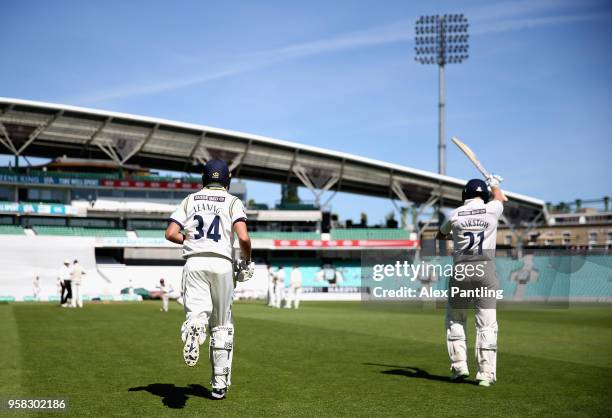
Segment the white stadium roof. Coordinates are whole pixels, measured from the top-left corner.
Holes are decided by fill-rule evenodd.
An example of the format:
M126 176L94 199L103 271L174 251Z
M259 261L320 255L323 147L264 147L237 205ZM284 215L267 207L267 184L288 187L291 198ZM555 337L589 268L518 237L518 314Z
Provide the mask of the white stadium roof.
M192 172L199 172L200 163L211 157L223 158L230 163L235 177L271 182L305 184L311 188L393 198L402 195L415 203L425 203L441 189L444 202L449 205L458 205L465 180L417 169L340 152L252 134L233 131L202 125L72 106L10 98L0 98L0 143L13 154L53 158L65 155L78 158L105 158L122 165L133 164L156 169ZM545 208L542 200L507 191L509 208L518 210L522 219L532 218Z

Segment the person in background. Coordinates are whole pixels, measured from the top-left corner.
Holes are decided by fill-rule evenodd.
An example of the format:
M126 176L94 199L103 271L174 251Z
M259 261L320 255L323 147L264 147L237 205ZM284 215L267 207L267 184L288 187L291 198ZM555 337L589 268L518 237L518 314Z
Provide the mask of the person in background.
M33 283L33 296L35 301L39 301L40 299L40 279L37 275Z
M72 266L70 275L73 288L74 288L73 296L71 302L71 307L73 308L77 307L82 308L83 306L81 284L82 286L82 279L85 274L85 272L82 267L78 262L79 261L75 259Z
M271 265L270 264L267 268L268 281L267 302L267 306L272 307L274 307L275 303L275 276L276 276Z
M285 274L283 266L280 266L277 271L275 275L275 283L274 294L275 292L274 305L272 305L276 308L281 308L282 301L283 297L284 289Z
M66 259L63 264L59 272L58 279L62 286L62 291L60 301L60 305L63 307L68 307L68 301L73 299L72 298L71 273L70 264L70 260Z
M63 281L59 278L61 277L57 277L56 282L56 290L59 298L60 304L61 307L61 302L63 295L64 290L64 286Z
M171 285L166 285L164 278L160 278L160 284L156 287L161 290L160 291L160 295L162 300L162 307L159 311L168 312L169 306L169 299L170 295L173 291L173 289Z
M295 309L299 308L300 299L302 283L302 275L298 265L294 265L291 272L289 293L287 299L285 307L288 308L294 307Z

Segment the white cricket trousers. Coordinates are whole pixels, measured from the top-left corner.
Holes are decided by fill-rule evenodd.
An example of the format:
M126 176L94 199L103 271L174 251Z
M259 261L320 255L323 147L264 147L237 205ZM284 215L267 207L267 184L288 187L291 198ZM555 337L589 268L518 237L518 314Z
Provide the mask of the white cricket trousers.
M286 307L291 308L293 303L294 309L298 309L300 301L302 288L301 287L297 287L291 286L288 291L287 299L286 303Z
M169 308L169 295L168 293L164 293L161 295L162 303L162 309L164 312L168 312Z
M182 283L184 298L184 305L186 316L186 323L191 321L202 324L206 324L210 334L209 345L209 355L212 371L211 382L213 389L228 388L231 383L231 369L233 354L233 340L234 330L232 321L231 310L233 299L234 287L232 262L225 258L214 256L193 256L188 258L184 267Z
M276 282L274 290L274 302L273 306L277 308L281 308L283 298L284 288L284 283L280 282Z
M498 326L496 316L496 299L492 297L451 297L452 289L467 290L484 289L495 290L499 289L494 261L471 261L463 264L474 264L474 272L478 271L476 266L481 265L483 274L474 273L460 280L452 277L449 282L449 300L446 316L447 346L452 369L458 370L467 368L467 334L466 325L468 313L473 303L475 310L475 322L476 332L475 351L478 368L476 379L496 381L497 353L497 340Z
M81 287L81 283L75 283L74 280L72 284L73 296L71 300L71 306L74 307L78 307L82 308L83 306Z
M205 316L210 327L225 325L231 324L231 307L233 300L234 287L232 262L226 258L218 257L193 256L188 258L183 270L183 283L184 306L187 319L200 319Z

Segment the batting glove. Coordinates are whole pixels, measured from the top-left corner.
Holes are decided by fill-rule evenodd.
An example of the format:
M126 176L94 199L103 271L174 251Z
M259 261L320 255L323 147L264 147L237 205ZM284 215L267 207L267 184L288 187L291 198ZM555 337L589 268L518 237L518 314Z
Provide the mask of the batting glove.
M248 262L241 260L236 263L235 272L236 270L236 280L240 282L246 281L252 278L254 274L255 266L254 262Z
M487 185L491 188L495 187L499 187L500 183L504 180L503 179L501 176L492 174L488 176L486 180Z

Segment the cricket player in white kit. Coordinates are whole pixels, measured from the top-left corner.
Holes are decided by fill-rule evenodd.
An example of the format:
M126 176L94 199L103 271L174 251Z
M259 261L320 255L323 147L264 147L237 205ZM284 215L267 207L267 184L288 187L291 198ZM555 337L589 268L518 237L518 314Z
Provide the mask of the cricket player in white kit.
M281 308L284 293L285 283L285 274L284 267L280 266L277 271L275 275L275 283L274 294L275 292L274 305L272 305L276 308Z
M502 214L504 197L499 186L502 177L490 176L486 183L479 179L469 180L463 191L464 205L454 210L440 229L438 239L452 239L454 243L454 264L455 272L449 283L449 299L446 318L447 346L451 364L451 380L461 380L469 376L467 360L466 323L468 308L473 300L476 311L476 342L475 347L478 370L476 377L480 386L489 386L496 381L496 360L498 327L496 319L496 298L490 296L474 297L452 296L453 289L468 290L474 291L479 288L482 296L485 290L496 291L499 287L496 275L494 255L496 246L496 237L498 222ZM494 200L488 201L491 194Z
M71 302L71 307L74 308L78 306L79 308L83 308L82 291L82 280L84 275L86 274L82 267L78 262L78 260L74 260L71 270L70 274L72 279L73 292L73 296Z
M298 265L294 265L290 275L290 286L288 290L286 301L286 308L291 308L292 306L298 310L300 301L302 286L302 275Z
M162 301L162 308L159 310L163 312L168 312L169 308L169 301L170 295L174 290L171 285L172 284L166 284L164 278L161 278L159 284L156 288L160 289L160 294Z
M234 329L231 312L235 280L242 281L250 279L254 272L254 265L251 261L251 243L247 230L245 209L240 199L228 193L231 176L227 164L220 160L210 160L205 165L203 175L203 189L186 197L172 214L165 236L170 241L183 245L183 257L187 259L183 271L182 286L186 319L181 328L181 334L184 344L183 355L187 366L195 366L199 358L199 346L205 342L207 327L210 331L209 356L212 368L212 398L223 399L231 383L231 372ZM242 259L234 269L233 255L234 232L238 238Z

